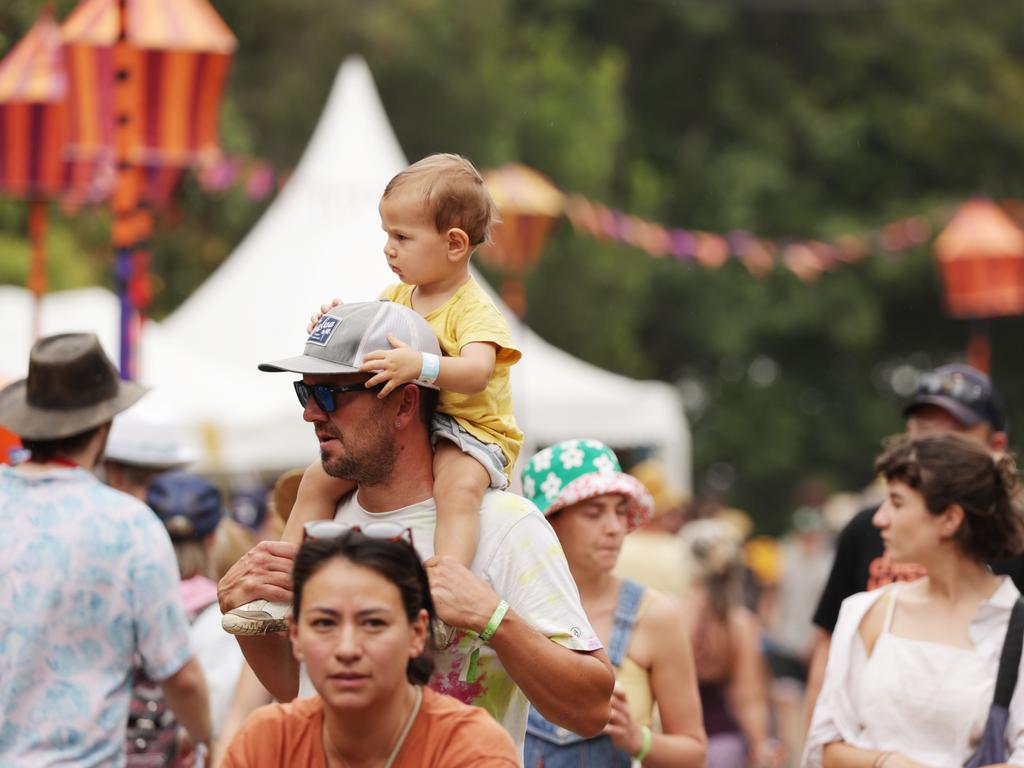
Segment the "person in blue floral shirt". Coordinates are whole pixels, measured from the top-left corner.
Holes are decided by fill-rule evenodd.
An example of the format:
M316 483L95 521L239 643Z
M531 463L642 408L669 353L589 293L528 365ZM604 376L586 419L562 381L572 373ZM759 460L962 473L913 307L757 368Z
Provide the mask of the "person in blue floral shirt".
M193 743L204 744L210 737L210 720L205 681L189 647L188 626L180 601L177 565L168 534L153 512L138 500L101 484L91 471L101 459L112 418L144 395L144 388L121 380L93 334L65 334L40 339L31 350L28 377L0 390L0 423L20 437L31 458L17 467L0 467L0 598L0 765L49 766L125 766L125 738L133 661L138 659L150 676L161 683L168 702Z

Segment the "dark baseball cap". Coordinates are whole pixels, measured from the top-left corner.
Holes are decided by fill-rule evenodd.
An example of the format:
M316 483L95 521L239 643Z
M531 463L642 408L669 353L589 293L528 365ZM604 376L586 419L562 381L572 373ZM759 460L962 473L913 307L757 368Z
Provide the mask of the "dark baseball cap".
M997 432L1007 432L1008 426L1006 414L1002 399L987 375L969 365L952 364L940 367L920 375L915 393L904 408L904 416L909 417L913 410L923 405L934 405L946 411L965 427L970 427L980 423L988 423Z
M221 492L212 482L197 474L180 471L173 471L159 475L153 479L148 489L146 501L163 523L173 541L201 540L213 533L220 521L223 513L223 504Z

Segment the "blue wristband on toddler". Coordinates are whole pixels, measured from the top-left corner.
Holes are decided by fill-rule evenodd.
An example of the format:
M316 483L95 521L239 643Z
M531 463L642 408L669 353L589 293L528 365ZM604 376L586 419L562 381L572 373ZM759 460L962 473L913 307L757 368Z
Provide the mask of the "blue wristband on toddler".
M440 372L440 356L424 352L422 355L422 364L419 379L424 382L430 384L434 383L438 377Z

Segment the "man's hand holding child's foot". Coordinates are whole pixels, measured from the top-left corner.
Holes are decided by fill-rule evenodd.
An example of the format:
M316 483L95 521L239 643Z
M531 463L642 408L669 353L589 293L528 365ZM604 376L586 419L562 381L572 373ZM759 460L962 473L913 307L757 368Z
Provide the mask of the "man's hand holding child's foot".
M218 597L223 614L222 628L233 635L259 635L287 630L291 607L291 568L298 546L287 542L264 541L245 554L225 575L218 585ZM259 594L271 599L258 598Z

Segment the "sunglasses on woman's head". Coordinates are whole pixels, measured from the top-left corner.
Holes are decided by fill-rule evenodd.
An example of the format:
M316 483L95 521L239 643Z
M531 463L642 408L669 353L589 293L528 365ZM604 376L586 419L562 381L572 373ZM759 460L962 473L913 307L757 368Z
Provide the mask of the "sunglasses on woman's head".
M386 541L404 541L413 547L413 539L411 529L394 522L372 522L362 526L335 520L318 520L305 523L304 528L304 539L329 539L336 538L350 532L356 532L370 538Z
M337 386L325 384L318 384L310 385L300 380L292 383L301 406L305 408L311 396L319 408L326 413L333 413L337 407L337 395L352 392L379 392L383 385L366 388L364 380L351 384Z

